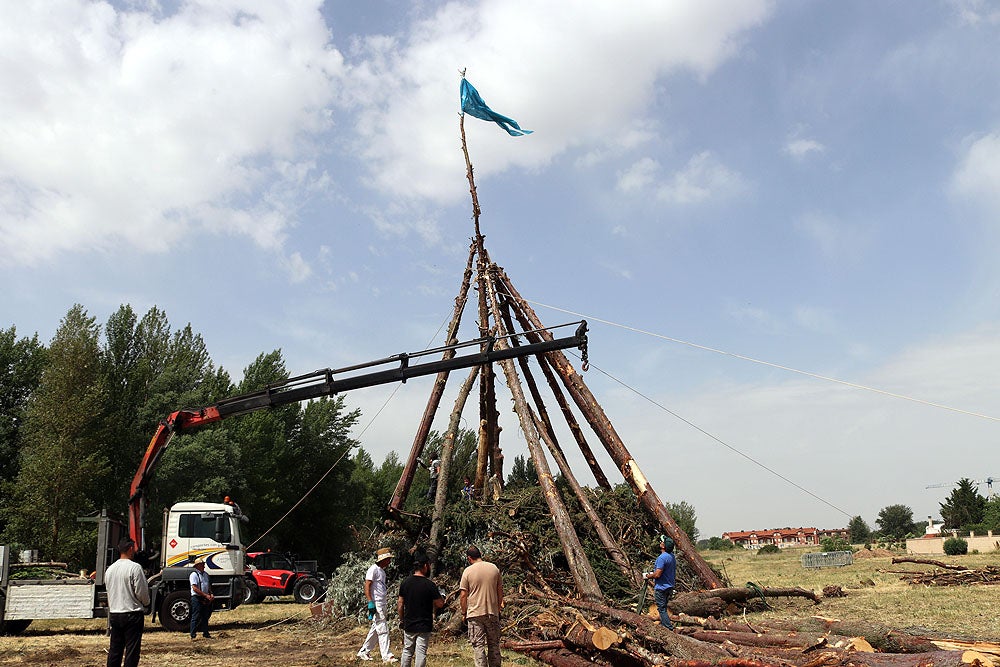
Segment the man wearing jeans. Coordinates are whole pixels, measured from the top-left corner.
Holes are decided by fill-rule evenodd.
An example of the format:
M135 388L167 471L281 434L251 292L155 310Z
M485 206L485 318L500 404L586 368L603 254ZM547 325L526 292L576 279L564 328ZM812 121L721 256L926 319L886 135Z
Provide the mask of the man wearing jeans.
M403 648L401 656L401 667L425 667L427 648L433 625L434 610L444 607L444 601L437 587L429 577L430 565L425 555L419 554L414 557L414 574L404 580L400 586L397 604L397 610L403 632Z
M107 667L121 667L124 656L124 667L136 667L139 663L144 622L144 607L151 602L146 577L140 565L134 561L137 546L131 538L123 538L118 545L120 558L105 571L105 581L107 589L109 614L110 644L107 660Z
M499 614L503 607L503 585L499 570L494 564L483 560L480 550L475 546L470 546L466 552L469 565L463 572L460 583L460 600L463 616L467 620L469 641L473 649L476 667L500 667L501 663Z
M200 629L204 638L211 638L209 630L209 622L213 609L214 594L212 592L210 577L205 571L206 561L205 556L197 557L194 565L194 569L189 576L189 581L191 585L190 616L190 636L193 641Z
M655 563L655 568L653 572L646 574L646 579L654 579L654 599L658 609L661 625L673 631L674 627L668 615L667 604L674 591L676 568L676 560L673 554L675 544L671 538L661 535L658 542L661 552Z

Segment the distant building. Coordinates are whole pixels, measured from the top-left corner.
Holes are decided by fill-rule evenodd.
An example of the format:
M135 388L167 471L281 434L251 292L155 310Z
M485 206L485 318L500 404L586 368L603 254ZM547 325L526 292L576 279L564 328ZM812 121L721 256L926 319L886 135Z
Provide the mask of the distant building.
M941 530L943 526L943 523L939 524L935 524L932 516L928 516L928 520L926 529L923 537L932 538L941 536Z
M849 540L850 532L847 528L829 529L818 529L814 527L787 528L749 531L722 532L722 538L730 540L735 544L747 549L758 549L764 546L773 544L781 548L808 545L819 545L821 540L828 537L839 537Z

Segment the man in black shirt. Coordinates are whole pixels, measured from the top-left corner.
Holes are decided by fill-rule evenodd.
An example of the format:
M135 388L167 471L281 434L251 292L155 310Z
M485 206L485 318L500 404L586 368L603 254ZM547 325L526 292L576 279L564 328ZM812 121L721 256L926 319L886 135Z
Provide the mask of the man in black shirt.
M401 667L424 667L426 660L427 647L432 629L434 610L444 607L444 601L437 587L429 577L430 565L425 555L417 554L414 559L414 573L400 584L397 609L403 634L403 649L401 657Z

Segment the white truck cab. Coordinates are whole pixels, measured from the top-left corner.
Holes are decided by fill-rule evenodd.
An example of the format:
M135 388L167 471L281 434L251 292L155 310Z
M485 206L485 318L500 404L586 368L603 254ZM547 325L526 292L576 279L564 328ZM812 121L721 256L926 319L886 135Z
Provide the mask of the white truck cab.
M247 520L235 505L221 503L181 502L164 511L160 561L161 571L151 579L152 607L154 614L159 613L161 625L170 630L185 630L189 625L191 592L189 578L195 559L204 557L214 596L214 610L233 609L242 603L244 582L244 546L241 540L241 524Z

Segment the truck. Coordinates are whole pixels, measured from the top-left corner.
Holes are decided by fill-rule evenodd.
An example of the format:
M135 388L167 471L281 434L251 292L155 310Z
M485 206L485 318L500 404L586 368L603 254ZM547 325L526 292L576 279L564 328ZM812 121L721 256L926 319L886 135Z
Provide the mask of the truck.
M19 634L35 619L96 618L108 616L104 571L115 560L118 541L127 534L139 547L138 559L147 574L152 599L147 612L167 630L186 630L190 619L190 588L188 581L193 560L204 555L213 593L215 610L234 609L247 599L246 556L242 530L248 520L235 503L183 502L165 509L159 552L152 553L145 529L147 509L146 491L160 459L174 435L235 416L364 388L430 375L568 348L578 348L586 354L587 326L586 320L547 328L575 327L574 334L533 343L496 347L497 338L490 336L413 353L404 353L338 369L329 368L290 378L257 391L228 398L206 407L176 411L161 421L149 444L131 484L125 522L102 510L99 516L83 519L97 524L97 545L93 575L61 579L20 579L13 576L10 547L0 544L0 634ZM441 353L440 360L413 363L421 357ZM478 348L477 352L458 354L466 348Z

